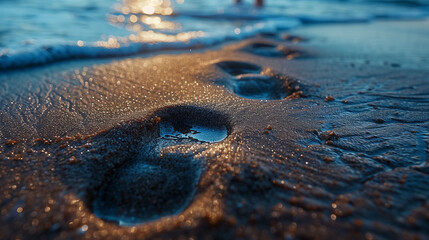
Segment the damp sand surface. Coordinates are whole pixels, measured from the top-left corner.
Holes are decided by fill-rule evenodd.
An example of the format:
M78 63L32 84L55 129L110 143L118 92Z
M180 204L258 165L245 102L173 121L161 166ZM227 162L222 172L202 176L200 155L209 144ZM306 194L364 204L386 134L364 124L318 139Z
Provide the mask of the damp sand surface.
M167 54L110 60L72 61L1 73L0 78L0 191L0 238L49 239L119 239L177 239L181 237L199 239L302 239L306 238L385 239L424 239L429 233L429 167L428 162L429 124L429 74L428 21L390 21L369 23L308 26L286 33L270 34L195 53ZM290 34L301 41L291 41L283 35Z

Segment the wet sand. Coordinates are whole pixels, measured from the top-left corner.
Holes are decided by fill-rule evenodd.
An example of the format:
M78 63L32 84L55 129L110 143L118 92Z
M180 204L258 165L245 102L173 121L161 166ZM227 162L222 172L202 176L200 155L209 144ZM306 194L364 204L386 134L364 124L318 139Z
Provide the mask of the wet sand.
M0 190L0 239L159 239L324 239L333 238L356 239L424 239L429 233L429 172L428 157L429 131L429 50L427 46L429 20L423 21L391 21L363 24L313 25L286 33L268 34L213 49L116 60L112 59L63 62L42 67L5 72L0 75Z

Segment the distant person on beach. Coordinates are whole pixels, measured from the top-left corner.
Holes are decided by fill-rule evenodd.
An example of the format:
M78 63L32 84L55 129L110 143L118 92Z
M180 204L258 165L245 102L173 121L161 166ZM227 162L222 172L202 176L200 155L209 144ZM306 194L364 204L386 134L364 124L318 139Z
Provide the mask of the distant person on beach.
M255 0L255 6L260 7L264 6L263 5L263 0ZM242 0L235 0L235 3L238 4L242 2Z

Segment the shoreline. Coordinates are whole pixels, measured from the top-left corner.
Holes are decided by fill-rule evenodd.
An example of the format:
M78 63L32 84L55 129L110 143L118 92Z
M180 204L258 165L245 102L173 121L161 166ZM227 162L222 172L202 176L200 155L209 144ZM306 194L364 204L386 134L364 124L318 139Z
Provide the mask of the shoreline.
M21 66L12 65L8 67L1 67L0 72L5 72L5 73L27 69L38 68L53 64L57 64L63 62L73 62L78 61L87 62L107 62L113 60L142 57L154 56L162 54L181 53L186 53L188 49L192 49L194 51L204 51L222 48L223 46L232 44L254 38L263 35L265 31L256 31L252 34L246 33L245 37L241 37L237 40L235 36L221 40L215 40L214 42L207 45L203 44L192 44L188 47L189 42L176 42L175 45L186 45L181 47L166 47L150 49L146 49L142 46L138 47L140 50L120 53L119 49L110 49L110 51L119 51L117 54L109 54L105 53L101 54L95 54L86 53L84 58L78 54L74 57L59 57L51 56L51 58L55 58L55 60L46 60L49 62L39 63L31 63ZM380 22L421 22L427 21L428 17L422 16L414 18L397 19L393 18L377 18L363 21L337 22L336 21L330 22L311 22L295 25L290 23L286 28L275 30L278 32L284 32L293 31L301 28L305 28L315 26L345 25L364 24L368 24ZM30 51L31 52L23 52L23 58L26 58L24 54L36 54ZM156 46L160 44L164 44L168 45L168 42L163 42L152 45ZM72 45L64 45L65 47L72 48L77 47ZM272 32L273 30L267 29L266 32ZM1 57L8 58L7 54ZM149 44L146 48L150 47L152 44L146 43ZM92 45L92 48L96 49L98 48ZM126 47L132 49L131 45ZM51 54L48 50L47 54ZM60 45L56 47L62 47ZM104 50L109 50L108 48Z

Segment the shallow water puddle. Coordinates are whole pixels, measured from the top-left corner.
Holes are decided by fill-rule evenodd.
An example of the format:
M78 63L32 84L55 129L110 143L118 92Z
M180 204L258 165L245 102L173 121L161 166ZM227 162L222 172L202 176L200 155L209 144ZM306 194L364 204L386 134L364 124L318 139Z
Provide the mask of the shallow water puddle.
M172 123L170 122L160 122L160 134L162 138L167 139L175 140L184 139L191 139L203 142L217 142L221 141L227 137L227 128L224 126L203 126L181 122Z

